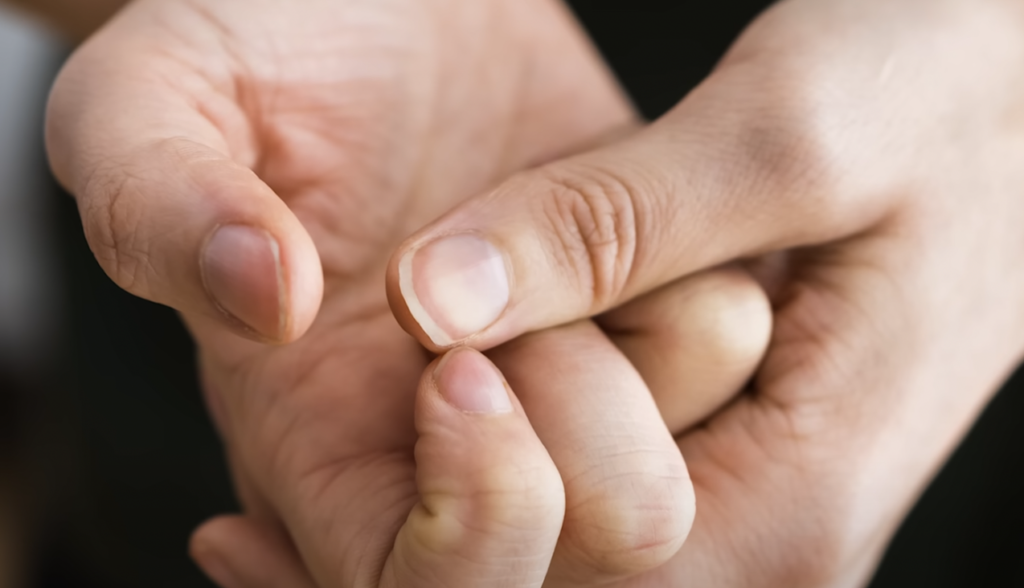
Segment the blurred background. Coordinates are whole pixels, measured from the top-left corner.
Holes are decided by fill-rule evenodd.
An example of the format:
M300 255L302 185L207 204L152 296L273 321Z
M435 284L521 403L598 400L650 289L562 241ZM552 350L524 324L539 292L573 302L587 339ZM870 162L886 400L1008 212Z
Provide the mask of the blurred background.
M38 24L0 5L0 588L71 587L210 587L186 556L187 535L205 517L236 509L217 438L203 409L196 382L192 345L173 311L124 294L101 273L85 243L73 201L53 182L46 165L41 136L46 93L70 46ZM999 393L970 435L915 507L893 542L871 587L1024 586L1024 378L1019 373ZM734 37L769 2L763 1L576 0L571 3L643 113L654 118L669 108L705 76Z

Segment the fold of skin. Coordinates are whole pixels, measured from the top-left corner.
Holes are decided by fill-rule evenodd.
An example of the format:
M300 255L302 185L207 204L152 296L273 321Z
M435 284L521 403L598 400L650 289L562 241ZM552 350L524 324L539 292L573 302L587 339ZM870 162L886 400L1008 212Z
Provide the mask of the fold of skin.
M239 493L249 515L286 527L314 578L323 585L368 586L389 578L384 568L398 533L417 501L413 407L416 386L431 357L393 320L383 289L385 263L401 238L459 202L517 171L590 146L635 127L635 114L563 7L547 0L485 2L396 0L376 2L310 0L299 3L243 0L178 2L143 0L131 5L75 53L56 84L48 122L50 155L58 175L77 197L90 243L107 272L129 291L179 308L198 343L203 386L226 444ZM242 340L215 312L201 312L180 302L199 290L192 249L173 250L196 221L227 207L257 206L268 187L289 209L313 242L323 274L323 300L315 321L302 338L282 347ZM689 485L681 459L664 430L671 483ZM284 227L275 227L288 276L292 260ZM653 427L640 423L628 430L643 433L665 426L653 410ZM672 529L676 542L684 536L692 513L692 500L680 529ZM165 268L183 268L181 280L167 281ZM530 578L543 578L544 569L527 571Z
M263 112L240 113L261 126L247 130L259 138L251 160L257 173L282 197L312 235L324 270L324 299L316 322L302 339L286 347L263 347L189 321L200 347L205 388L225 406L220 420L247 511L282 519L320 585L374 586L399 529L418 499L414 459L413 397L429 355L398 327L387 306L382 285L387 256L401 237L457 202L518 169L551 159L633 125L635 116L580 34L551 2L443 3L400 2L316 3L307 15L290 6L264 12L262 22L224 17L239 26L271 26L292 35L296 53L267 59L266 48L256 48L245 83L253 84L252 93L269 97ZM247 31L237 33L241 43L251 43L256 36ZM310 25L323 44L306 43ZM248 2L231 7L249 13Z
M900 519L1024 349L1024 273L1020 269L1024 142L1022 21L1020 6L1008 1L789 0L755 22L708 81L665 118L627 143L653 154L646 136L681 142L690 150L656 153L636 169L710 190L656 217L663 235L683 235L714 264L782 250L774 279L776 330L752 391L678 441L696 488L699 509L693 532L676 558L656 571L620 583L639 586L852 586L864 583ZM200 344L203 371L250 513L282 517L318 580L371 585L400 524L414 502L412 394L426 355L396 324L380 291L386 257L399 238L516 169L577 149L631 122L629 110L582 45L566 42L565 19L532 13L530 2L496 15L483 2L464 12L419 12L413 2L364 5L310 2L313 11L275 10L271 3L223 2L214 10L173 14L156 2L140 2L79 55L67 85L106 55L127 54L132 64L141 51L204 74L202 85L172 77L153 87L184 94L203 105L232 155L252 167L283 198L311 233L324 267L325 295L319 317L303 340L284 348L242 342L206 317L186 316ZM177 41L170 57L163 53L168 37ZM143 31L124 42L116 31ZM293 32L267 42L269 30ZM694 175L680 178L669 173L681 167ZM326 549L338 558L310 557ZM681 250L649 248L658 256Z
M608 309L693 272L741 259L750 262L774 292L774 336L751 392L678 441L696 486L698 512L693 531L675 561L627 585L696 586L851 586L864 584L903 515L1024 352L1024 272L1019 261L1024 242L1024 5L1008 0L791 0L779 3L752 24L708 78L667 115L628 138L512 178L412 235L397 251L388 274L397 317L425 346L443 348L419 322L401 289L401 259L452 234L473 233L500 250L512 277L508 305L496 321L474 332L458 333L473 345L488 347Z

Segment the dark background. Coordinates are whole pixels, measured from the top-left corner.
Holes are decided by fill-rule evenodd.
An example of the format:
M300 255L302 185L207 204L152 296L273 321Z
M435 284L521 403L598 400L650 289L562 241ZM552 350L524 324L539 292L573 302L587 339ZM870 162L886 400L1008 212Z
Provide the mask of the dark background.
M22 389L22 394L0 394L0 437L11 450L0 451L0 465L8 463L27 480L24 503L35 520L37 587L200 587L209 585L186 557L189 532L209 515L236 509L218 442L200 402L193 361L193 346L173 312L124 294L101 273L85 243L73 201L52 184L51 216L59 237L59 258L65 295L65 328L52 363L39 369L6 371L20 374L19 382L0 382L1 390ZM1018 374L1006 385L900 529L873 583L873 588L907 587L1024 586L1024 376ZM577 0L570 2L645 116L656 118L679 100L708 73L733 39L768 2L624 1ZM40 145L40 174L45 174Z

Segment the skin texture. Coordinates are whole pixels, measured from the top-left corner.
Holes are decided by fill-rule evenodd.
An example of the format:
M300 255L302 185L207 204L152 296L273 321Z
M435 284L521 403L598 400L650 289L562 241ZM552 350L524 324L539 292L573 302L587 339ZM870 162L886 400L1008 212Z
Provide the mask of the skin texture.
M423 2L419 0L278 2L148 0L132 4L74 54L57 82L50 105L47 135L53 169L79 202L87 237L101 265L122 288L180 310L199 344L204 389L224 440L247 517L216 520L196 534L191 552L222 585L415 586L541 585L588 586L623 579L661 565L677 552L693 522L693 491L684 462L659 411L671 389L651 390L629 360L659 339L711 342L711 359L728 367L710 379L681 373L675 383L714 400L700 407L676 406L671 421L693 424L742 386L760 359L771 323L760 286L743 272L708 273L668 287L665 298L610 338L587 320L494 352L494 359L506 372L514 411L495 415L462 413L447 403L429 354L395 322L383 289L387 259L403 236L515 171L618 137L636 126L632 111L560 5L544 0ZM251 227L274 243L272 257L231 265L234 286L209 278L205 252L219 226ZM737 301L753 325L740 331L658 320L657 305L685 298L690 312L728 322L718 294ZM260 320L244 322L210 294L231 287L261 301L246 314Z
M513 274L512 306L494 325L467 342L484 349L515 339L510 351L530 343L552 360L542 329L598 314L705 268L736 260L746 261L773 296L775 326L770 350L750 391L702 426L678 437L696 492L698 514L687 543L668 563L642 574L658 557L606 568L602 581L639 586L854 586L864 582L897 522L1024 349L1024 279L1017 260L1022 243L1024 150L1020 4L1006 0L792 0L779 5L753 25L710 78L666 117L625 141L515 177L493 191L467 184L459 199L438 198L436 213L476 189L486 194L410 238L397 252L388 277L395 312L404 327L435 351L394 293L400 256L443 232L475 231L506 251ZM277 449L277 465L342 443L313 417L357 418L357 424L381 421L342 402L303 402L305 387L273 382L264 374L303 375L326 390L372 364L368 354L318 372L317 353L335 332L338 350L357 337L364 349L370 332L345 330L332 323L336 258L317 228L325 218L352 219L359 215L310 215L303 219L325 267L327 301L309 336L318 346L255 351L202 324L225 325L203 296L145 279L147 268L162 268L158 244L191 242L162 225L146 225L147 213L162 212L152 199L117 198L131 214L111 214L104 197L126 193L96 170L121 170L138 156L131 142L79 143L139 106L136 100L89 102L87 75L112 69L87 49L56 95L51 137L57 169L81 200L86 220L107 218L123 224L106 243L102 221L89 234L110 274L134 291L183 309L194 325L222 417L252 512L280 512L312 579L268 516L225 520L204 535L209 542L247 536L242 552L302 585L343 582L376 580L382 557L360 569L365 534L354 549L339 530L366 520L287 492L290 469L260 466ZM382 553L416 500L408 480L393 508L403 515L380 516L380 487L355 496L377 529L393 525L370 543ZM306 302L295 302L282 340L292 340L313 321L316 287L306 287ZM509 585L533 585L544 570L503 569L495 556L491 576ZM400 380L406 412L421 362L399 378L394 363L379 364L378 371ZM280 181L243 148L230 156L276 187ZM538 471L551 471L527 434L507 460L535 457ZM146 46L153 29L123 26L129 47ZM553 582L573 582L585 564L553 569ZM518 393L516 362L504 363L501 348L494 357ZM509 171L546 159L523 158L478 183L487 184ZM305 444L276 443L281 431L302 431ZM541 551L516 554L528 565L546 566ZM551 547L550 528L532 528L541 549ZM137 88L154 103L163 95L143 79ZM167 105L157 104L146 121L167 120ZM655 367L645 366L646 382L666 381ZM400 445L407 475L411 429ZM85 103L60 106L60 91ZM482 577L466 574L460 581L479 586ZM618 327L616 311L598 321ZM566 331L574 353L584 346ZM165 259L196 260L195 252ZM548 305L534 304L543 288ZM125 71L154 71L131 63ZM483 534L503 539L498 528Z
M522 174L466 203L405 241L392 260L388 277L393 306L404 327L425 345L440 350L413 318L397 285L401 258L443 235L471 233L503 250L512 286L509 306L494 324L457 342L485 349L552 325L598 314L699 269L742 260L761 278L774 303L773 341L750 392L678 440L696 488L698 515L686 545L670 563L623 586L856 586L866 582L900 519L1024 351L1024 278L1020 262L1024 231L1024 8L1019 2L960 0L793 0L779 4L753 24L707 80L665 117L626 140Z

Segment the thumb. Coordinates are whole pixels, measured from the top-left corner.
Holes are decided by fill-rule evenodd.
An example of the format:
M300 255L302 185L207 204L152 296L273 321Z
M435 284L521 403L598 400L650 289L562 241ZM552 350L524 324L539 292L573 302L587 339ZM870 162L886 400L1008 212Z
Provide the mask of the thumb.
M622 142L520 174L486 194L465 203L406 240L391 259L386 280L392 309L405 329L436 351L459 343L485 349L527 332L597 314L688 274L746 256L838 238L864 227L879 207L838 191L840 174L833 168L827 133L805 123L800 107L752 106L748 89L728 72L707 83L660 120Z
M302 335L315 316L323 289L318 254L308 233L284 202L250 169L230 156L234 151L218 126L203 114L185 86L198 75L186 66L122 43L109 30L83 48L66 66L52 92L47 119L47 146L55 174L77 199L87 239L101 266L118 285L136 295L227 326L250 338L284 343Z
M471 349L452 350L427 370L418 393L416 422L420 437L416 445L417 483L420 499L399 532L381 577L381 587L542 586L563 522L566 495L557 469L498 370L486 357Z

